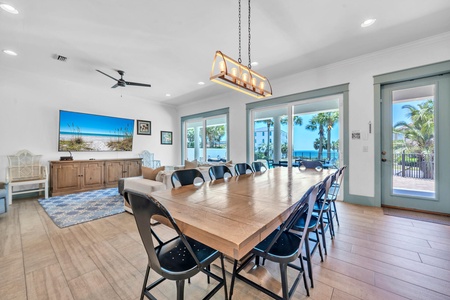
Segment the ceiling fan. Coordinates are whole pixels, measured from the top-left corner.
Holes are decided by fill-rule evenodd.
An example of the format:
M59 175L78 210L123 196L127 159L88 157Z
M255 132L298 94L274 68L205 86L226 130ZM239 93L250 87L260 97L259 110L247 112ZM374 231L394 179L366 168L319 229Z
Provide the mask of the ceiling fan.
M125 72L121 70L116 70L119 74L120 75L120 79L117 79L97 69L96 71L118 82L110 88L115 88L119 86L121 87L125 87L128 85L136 86L151 87L151 85L149 84L140 83L125 81L123 78L123 74L124 76Z

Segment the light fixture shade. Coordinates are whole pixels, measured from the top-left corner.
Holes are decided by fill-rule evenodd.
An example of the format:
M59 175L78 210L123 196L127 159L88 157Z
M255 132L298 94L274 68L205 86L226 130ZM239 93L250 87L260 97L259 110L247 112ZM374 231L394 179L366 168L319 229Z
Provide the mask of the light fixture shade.
M272 95L272 88L268 79L231 58L220 51L216 51L212 67L210 79L212 81L257 98L264 98Z

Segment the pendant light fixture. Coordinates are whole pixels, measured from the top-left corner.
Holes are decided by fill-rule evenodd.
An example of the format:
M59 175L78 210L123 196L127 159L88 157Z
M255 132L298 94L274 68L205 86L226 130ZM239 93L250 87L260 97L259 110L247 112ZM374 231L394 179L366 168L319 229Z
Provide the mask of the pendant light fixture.
M239 19L239 57L237 61L219 51L216 51L211 72L210 80L217 83L257 98L264 98L272 95L272 88L268 79L265 77L252 70L251 59L251 5L250 0L248 0L248 66L244 66L242 63L241 54L241 0L239 0L239 11L238 15Z

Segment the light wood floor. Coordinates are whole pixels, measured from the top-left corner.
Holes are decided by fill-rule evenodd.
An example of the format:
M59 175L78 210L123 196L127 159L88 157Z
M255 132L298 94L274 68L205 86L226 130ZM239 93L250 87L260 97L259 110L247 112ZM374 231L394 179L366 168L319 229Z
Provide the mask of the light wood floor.
M16 200L7 213L0 215L0 299L138 299L146 265L146 255L135 226L133 216L126 213L62 229L55 226L36 200ZM314 258L315 289L311 289L311 297L307 298L302 282L297 288L294 299L450 299L450 226L443 225L383 215L382 209L338 203L341 224L337 231L336 238L328 243L328 255L323 263L316 252ZM193 277L192 284L186 284L186 299L199 299L209 287L203 274ZM235 290L233 299L268 299L265 295L238 281ZM155 290L155 296L159 299L174 299L175 284L166 281ZM159 230L164 235L172 234L166 227L160 226ZM268 269L275 274L277 267L267 262ZM219 291L213 299L224 299L223 291Z

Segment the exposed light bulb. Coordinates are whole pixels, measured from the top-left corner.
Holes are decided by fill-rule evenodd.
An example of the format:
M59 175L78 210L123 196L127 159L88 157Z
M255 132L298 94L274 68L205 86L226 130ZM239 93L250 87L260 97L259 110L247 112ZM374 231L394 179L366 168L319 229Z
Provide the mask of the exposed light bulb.
M263 81L261 81L259 87L261 91L263 91L265 86Z
M247 73L243 73L242 76L243 83L244 82L248 82L248 74Z

